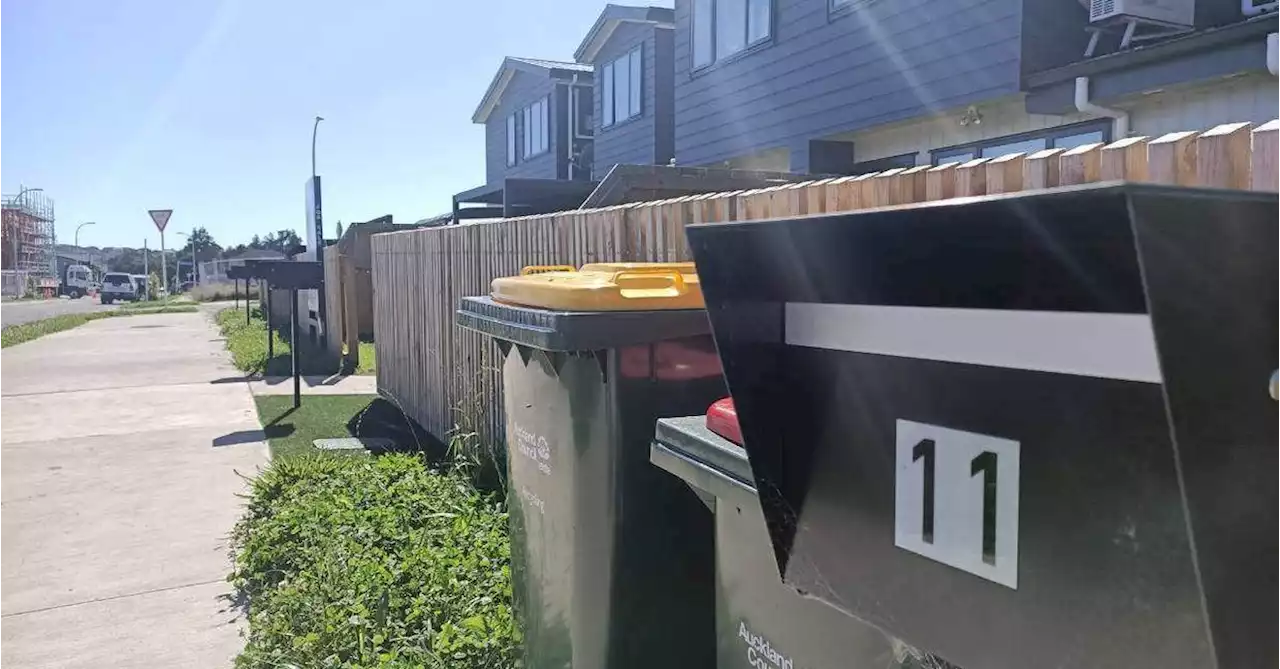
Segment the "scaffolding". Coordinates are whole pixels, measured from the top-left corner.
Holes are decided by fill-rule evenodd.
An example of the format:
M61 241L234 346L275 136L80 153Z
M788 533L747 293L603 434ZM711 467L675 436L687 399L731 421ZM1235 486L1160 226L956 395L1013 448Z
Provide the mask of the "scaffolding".
M57 276L54 202L40 190L23 189L18 195L3 195L2 220L0 224L0 258L3 269L21 272L32 278Z

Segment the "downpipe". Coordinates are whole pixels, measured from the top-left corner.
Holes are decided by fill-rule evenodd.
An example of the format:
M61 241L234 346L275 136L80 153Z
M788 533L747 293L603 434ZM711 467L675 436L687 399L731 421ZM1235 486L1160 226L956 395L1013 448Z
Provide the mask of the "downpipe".
M1077 77L1075 81L1074 98L1075 108L1080 112L1114 119L1112 141L1126 138L1129 133L1130 114L1123 110L1101 106L1090 101L1089 91L1090 83L1089 77Z

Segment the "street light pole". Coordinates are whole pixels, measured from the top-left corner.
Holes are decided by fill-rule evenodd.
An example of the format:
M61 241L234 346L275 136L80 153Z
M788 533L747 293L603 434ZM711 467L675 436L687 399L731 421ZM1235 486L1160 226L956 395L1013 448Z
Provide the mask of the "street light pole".
M316 115L313 126L313 133L311 149L311 172L313 179L316 175L316 141L319 123L324 120L322 116Z
M95 225L97 222L84 222L77 226L74 235L74 246L78 247L78 237L80 229L86 226L91 225Z
M92 221L83 221L85 222L76 226L76 243L71 245L79 249L79 229L80 229L87 225L98 225ZM90 274L90 279L93 279L93 256L88 257L88 274Z

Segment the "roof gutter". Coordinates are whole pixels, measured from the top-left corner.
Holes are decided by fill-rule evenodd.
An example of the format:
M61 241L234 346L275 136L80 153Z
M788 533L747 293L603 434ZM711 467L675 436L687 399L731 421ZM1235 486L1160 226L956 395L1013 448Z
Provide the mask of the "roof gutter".
M1089 89L1090 81L1089 77L1075 77L1074 103L1077 110L1081 112L1114 119L1114 124L1112 136L1113 141L1126 138L1128 134L1130 117L1128 112L1095 104L1089 100Z

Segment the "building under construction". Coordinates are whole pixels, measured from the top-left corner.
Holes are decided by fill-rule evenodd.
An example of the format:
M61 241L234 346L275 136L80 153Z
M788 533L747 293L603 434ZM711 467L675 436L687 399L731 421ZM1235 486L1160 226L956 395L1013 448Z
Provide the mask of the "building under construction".
M0 262L4 270L16 270L31 278L52 277L57 275L54 202L41 191L26 190L18 195L3 197L2 226L0 230Z

